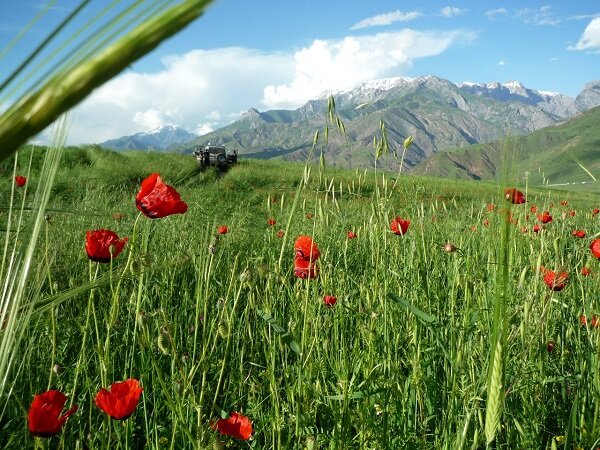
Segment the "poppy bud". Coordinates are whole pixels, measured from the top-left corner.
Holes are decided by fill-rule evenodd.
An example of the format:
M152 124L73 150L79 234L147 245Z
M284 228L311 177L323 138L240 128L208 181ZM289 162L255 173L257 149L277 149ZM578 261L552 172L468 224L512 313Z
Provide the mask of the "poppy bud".
M454 244L450 243L447 243L443 245L443 250L447 253L452 253L456 251L458 249Z
M555 342L551 340L547 342L547 351L548 353L552 353L554 351L555 347Z

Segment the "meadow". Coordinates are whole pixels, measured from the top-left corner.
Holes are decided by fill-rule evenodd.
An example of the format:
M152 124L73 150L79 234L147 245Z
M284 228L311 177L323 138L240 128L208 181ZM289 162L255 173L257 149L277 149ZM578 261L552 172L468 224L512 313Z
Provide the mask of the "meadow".
M122 449L471 449L494 448L518 449L593 448L600 446L599 296L600 261L590 252L590 243L599 230L598 197L591 194L520 188L527 202L515 205L505 197L505 185L442 180L363 169L351 171L327 167L326 150L321 165L245 159L221 178L215 171L198 172L192 156L140 152L112 153L96 147L65 148L52 188L43 188L45 149L28 146L0 164L0 234L4 248L0 283L10 285L11 256L24 257L31 223L39 224L39 237L19 310L0 334L24 332L17 346L7 349L14 363L7 374L0 419L1 448ZM150 220L135 207L141 181L156 171L188 204L187 212ZM27 419L34 396L53 388L67 395L66 410L77 404L78 408L51 437L32 437ZM98 390L134 377L143 389L130 418L113 420L94 403ZM109 229L128 239L121 252L106 263L91 261L86 252L86 231ZM309 262L315 269L314 279L294 270L298 236L311 236L321 255ZM251 435L233 437L218 424L229 415L251 421ZM49 202L40 219L34 197L49 189ZM395 234L390 225L396 216L411 222L404 233ZM554 220L541 225L541 212L548 211ZM17 187L14 176L26 176L26 184ZM574 236L573 230L586 230L585 238ZM550 271L556 272L555 283L547 283Z

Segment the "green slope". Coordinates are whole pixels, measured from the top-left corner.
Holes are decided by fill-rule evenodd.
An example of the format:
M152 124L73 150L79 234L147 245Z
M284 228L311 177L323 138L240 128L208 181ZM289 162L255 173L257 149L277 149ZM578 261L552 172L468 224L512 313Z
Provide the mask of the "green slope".
M559 126L548 127L525 136L516 136L486 144L478 144L459 149L454 149L436 154L414 167L415 174L463 179L473 179L490 180L495 179L503 173L505 166L515 178L524 178L528 172L529 183L533 185L570 183L570 186L588 189L595 184L587 171L591 173L596 179L600 179L600 107L596 107Z

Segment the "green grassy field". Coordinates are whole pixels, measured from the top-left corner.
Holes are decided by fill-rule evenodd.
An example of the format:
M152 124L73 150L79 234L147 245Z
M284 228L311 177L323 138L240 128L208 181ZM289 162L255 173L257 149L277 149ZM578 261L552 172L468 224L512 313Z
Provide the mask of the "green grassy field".
M24 296L31 310L17 325L25 334L14 354L0 421L1 448L130 449L254 448L261 449L479 449L488 447L509 449L596 448L600 443L600 333L590 318L600 314L600 262L589 252L590 238L599 232L600 215L592 217L592 209L600 206L596 194L525 190L528 203L513 206L504 199L503 185L392 175L363 170L349 171L273 161L245 160L221 178L214 172L199 173L191 156L134 152L117 154L96 148L67 148L57 173ZM17 254L26 243L26 221L33 217L32 202L41 173L44 149L36 149L29 171L30 149L19 152L16 171L12 158L0 163L0 235L9 250L1 268L6 275L13 243ZM54 438L34 438L29 434L27 415L33 396L49 389L60 389L78 408ZM138 213L134 202L142 180L155 171L179 192L189 208L186 214L151 220ZM124 422L111 419L93 404L98 389L131 377L139 380L144 390L134 414ZM129 239L122 253L108 265L89 261L85 251L86 230L107 228ZM321 251L319 277L305 280L294 277L294 240L301 235L311 235ZM210 424L234 410L252 420L253 436L247 442L220 435ZM544 284L539 266L569 272L567 287L556 293ZM555 219L537 234L531 231L537 220L531 206L550 212ZM411 221L408 232L401 237L390 232L390 221L398 215ZM25 188L13 187L13 175L29 175ZM325 294L338 297L334 307L324 306ZM586 239L573 237L573 229L586 229ZM445 243L453 243L458 251L444 252ZM228 234L216 235L220 225L228 226ZM588 277L580 275L584 266L592 271ZM589 318L587 327L581 323L582 314Z

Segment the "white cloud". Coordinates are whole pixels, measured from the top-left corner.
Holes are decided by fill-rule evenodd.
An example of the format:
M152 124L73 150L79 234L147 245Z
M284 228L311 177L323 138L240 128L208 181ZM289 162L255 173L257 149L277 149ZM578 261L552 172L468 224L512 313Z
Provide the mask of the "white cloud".
M351 29L359 29L368 27L389 25L396 22L403 22L410 21L422 16L422 13L415 11L407 12L405 13L398 10L395 11L381 14L364 19L352 26Z
M164 113L152 108L142 112L136 112L133 116L132 121L138 125L140 131L151 131L164 125L172 124Z
M128 72L116 78L97 90L75 110L74 120L69 137L69 144L100 142L120 136L132 134L143 130L147 131L166 124L176 124L190 130L207 129L207 123L213 127L222 126L239 117L240 109L260 105L264 87L270 83L284 83L294 75L293 56L289 54L266 53L244 48L231 47L214 50L195 50L163 60L163 69L153 73Z
M552 7L546 5L537 9L525 8L521 9L516 12L516 17L521 19L525 24L540 25L556 25L560 23L565 19L561 17L556 16L552 11Z
M503 66L507 65L507 62L503 60L502 60L498 62L498 66Z
M164 59L162 69L149 74L130 70L95 91L75 111L68 140L69 144L97 143L121 136L154 129L161 125L174 124L198 133L205 133L237 120L242 112L254 107L261 109L298 107L327 90L349 89L364 81L403 74L412 66L414 60L440 54L454 44L474 39L476 34L463 30L427 32L407 30L334 40L316 40L310 45L295 52L280 52L270 53L244 48L233 47L210 50L196 50Z
M284 84L269 84L264 91L264 104L271 108L295 108L327 91L350 89L364 81L374 79L402 74L412 67L412 63L416 59L437 55L443 52L456 42L475 39L474 33L464 31L436 32L422 32L409 29L405 29L397 32L381 33L367 36L351 37L336 41L315 40L310 47L304 48L294 54L295 64L295 75L292 81Z
M212 122L207 122L205 123L199 124L193 131L198 135L203 135L211 132L215 130L218 123Z
M585 50L600 51L600 16L590 21L579 40L574 46L569 46L568 49L571 50Z
M441 12L440 12L442 16L448 17L452 17L464 14L466 11L466 9L462 9L457 7L447 6L443 8L442 7Z
M486 11L485 14L485 16L491 19L493 19L497 16L507 14L508 12L505 8L501 7L496 9Z

